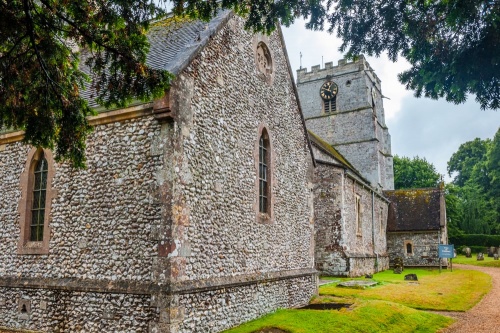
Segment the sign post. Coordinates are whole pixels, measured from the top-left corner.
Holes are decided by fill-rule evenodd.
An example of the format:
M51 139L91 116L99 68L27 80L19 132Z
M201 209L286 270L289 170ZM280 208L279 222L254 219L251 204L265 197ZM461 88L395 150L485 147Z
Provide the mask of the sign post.
M439 245L438 251L439 255L439 259L444 258L450 259L451 269L452 272L452 260L454 256L454 246L453 244L451 245ZM440 268L441 266L441 259L440 261Z

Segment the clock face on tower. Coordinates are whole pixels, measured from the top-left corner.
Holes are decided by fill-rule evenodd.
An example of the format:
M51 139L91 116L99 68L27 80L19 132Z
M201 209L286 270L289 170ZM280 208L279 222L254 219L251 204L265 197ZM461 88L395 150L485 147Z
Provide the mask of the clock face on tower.
M320 95L323 100L328 101L333 99L336 95L338 91L338 86L334 82L328 81L321 86L320 91Z

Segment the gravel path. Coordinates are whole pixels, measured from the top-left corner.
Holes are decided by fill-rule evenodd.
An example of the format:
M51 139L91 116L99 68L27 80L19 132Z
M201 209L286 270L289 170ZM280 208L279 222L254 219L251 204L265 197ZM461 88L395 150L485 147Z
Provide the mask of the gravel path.
M469 269L481 271L491 275L492 279L492 290L474 307L467 312L459 313L458 312L450 313L440 312L440 313L457 319L457 322L445 329L440 331L442 333L500 333L500 269L498 268L474 266L470 265L462 265L456 264L453 266L462 269Z

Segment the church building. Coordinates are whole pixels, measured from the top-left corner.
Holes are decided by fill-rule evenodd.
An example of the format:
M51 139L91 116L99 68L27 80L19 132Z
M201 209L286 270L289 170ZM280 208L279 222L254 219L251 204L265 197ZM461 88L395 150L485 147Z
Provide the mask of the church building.
M225 10L209 22L168 20L155 23L149 33L151 47L148 62L153 68L170 70L177 77L164 98L146 103L136 103L122 109L103 110L89 121L95 128L87 142L87 169L76 170L65 163L56 163L50 150L22 144L23 132L0 132L0 326L48 332L218 332L278 309L305 305L317 291L317 278L314 266L313 184L314 162L280 28L270 36L255 35L244 30L244 20Z
M297 70L297 87L317 166L314 173L315 257L315 266L321 274L340 276L358 276L383 270L389 267L386 233L389 200L383 195L383 190L393 190L394 183L390 136L386 125L382 99L381 82L363 56L353 61L339 60L337 67L330 62L325 63L324 69L314 65L311 70L301 69Z
M209 22L168 19L153 23L148 35L151 46L147 62L152 68L168 70L177 77L162 99L135 103L119 109L102 109L91 99L92 91L82 93L99 114L89 119L94 128L87 141L87 169L77 169L55 161L51 150L24 145L22 131L0 131L0 327L47 332L89 332L216 333L279 309L304 306L317 292L318 275L359 276L387 269L392 250L388 248L387 230L394 183L390 136L385 121L380 80L362 55L358 59L298 70L296 86L280 28L270 35L253 34L244 29L244 20L229 11L222 11ZM431 242L436 238L434 233L425 236Z

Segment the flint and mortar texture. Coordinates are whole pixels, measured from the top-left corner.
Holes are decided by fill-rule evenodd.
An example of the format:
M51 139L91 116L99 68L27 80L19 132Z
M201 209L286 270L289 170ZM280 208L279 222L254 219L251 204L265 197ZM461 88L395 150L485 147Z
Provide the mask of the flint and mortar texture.
M378 196L374 196L373 212L374 216L372 220L372 192L348 176L343 168L321 163L318 163L315 173L314 200L315 222L315 261L316 267L323 275L346 276L358 276L383 270L388 268L389 261L386 249L386 239L387 203ZM356 222L355 196L360 195L361 205L360 217L361 221L361 229L358 233Z
M151 225L161 218L160 210L152 195L155 185L154 173L160 167L160 160L150 155L151 139L159 134L159 126L151 117L124 123L114 123L97 127L87 140L87 170L75 170L64 164L57 164L53 185L58 192L52 203L50 227L50 255L17 255L17 245L20 231L18 205L21 196L19 177L24 169L29 148L19 143L8 145L0 156L1 164L2 194L0 198L0 221L2 237L0 244L0 276L19 276L33 278L78 278L85 279L150 281L152 257L156 254L156 244L150 238Z
M428 232L408 232L388 233L387 242L391 265L396 257L402 257L405 266L439 266L438 245L440 243L439 234L437 231L432 231ZM406 243L411 241L413 252L412 254L406 254Z
M18 329L22 329L28 326L33 330L48 332L148 332L149 322L159 320L156 308L150 307L150 301L149 296L102 293L71 292L56 290L36 289L27 289L23 290L6 288L0 288L0 302L4 299L4 306L0 306L1 326L5 326ZM30 313L23 315L18 309L19 299L30 301Z
M201 281L267 273L313 270L313 213L311 189L312 161L308 147L281 39L277 32L268 37L255 36L243 30L243 21L235 16L228 23L178 77L170 95L173 112L180 115L172 129L172 139L176 148L173 164L173 180L172 242L176 247L167 254L171 267L171 281L197 284ZM315 277L310 272L307 278L285 278L238 288L222 289L176 297L170 300L170 307L176 309L176 320L169 325L169 330L183 332L217 332L281 307L288 307L306 304L316 291ZM271 157L273 216L267 223L258 223L258 189L256 185L259 131L264 125L270 136ZM257 43L262 41L266 43L272 55L272 81L257 73L254 54ZM229 305L217 300L221 292L233 299ZM245 294L257 288L263 292L257 299ZM218 305L202 311L204 303ZM290 298L288 289L297 289L296 295Z
M179 333L186 333L190 332L203 333L209 331L217 332L255 318L255 316L261 316L280 308L295 307L304 305L304 299L310 298L310 285L315 283L315 277L307 277L297 278L235 288L221 289L194 294L179 295L179 302L184 310L184 318L177 328ZM207 317L206 313L213 314Z
M52 188L56 190L51 206L49 255L17 255L17 248L20 232L18 206L21 193L20 179L30 148L20 143L6 144L0 153L0 223L2 241L0 245L0 277L5 295L22 295L0 306L0 326L59 332L217 332L279 308L305 305L317 290L314 263L312 183L313 165L280 34L255 36L243 30L243 20L234 16L219 31L215 31L207 45L177 77L169 93L172 122L160 123L150 114L138 118L96 126L87 143L87 170L75 170L64 164L56 164ZM264 126L270 136L273 215L265 223L258 222L257 154L259 131ZM254 52L258 42L265 42L272 55L272 75L265 77L257 72ZM20 316L19 303L21 298L31 302L30 314ZM205 304L216 304L208 310ZM28 281L30 286L15 281Z
M190 214L179 239L181 250L185 241L189 242L190 254L186 255L185 274L178 280L190 280L239 274L304 268L313 266L311 251L313 228L310 201L310 181L308 177L311 161L299 112L280 39L276 32L267 39L269 49L273 52L274 82L270 85L257 75L255 68L254 49L254 36L242 30L243 22L238 18L233 18L191 64L179 79L193 83L191 104L180 110L189 120L179 122L179 131L182 136L181 156L177 165L179 181L176 195ZM274 200L274 220L267 224L256 223L258 191L256 185L257 169L255 164L258 129L261 124L265 124L270 137L272 153L272 196Z

